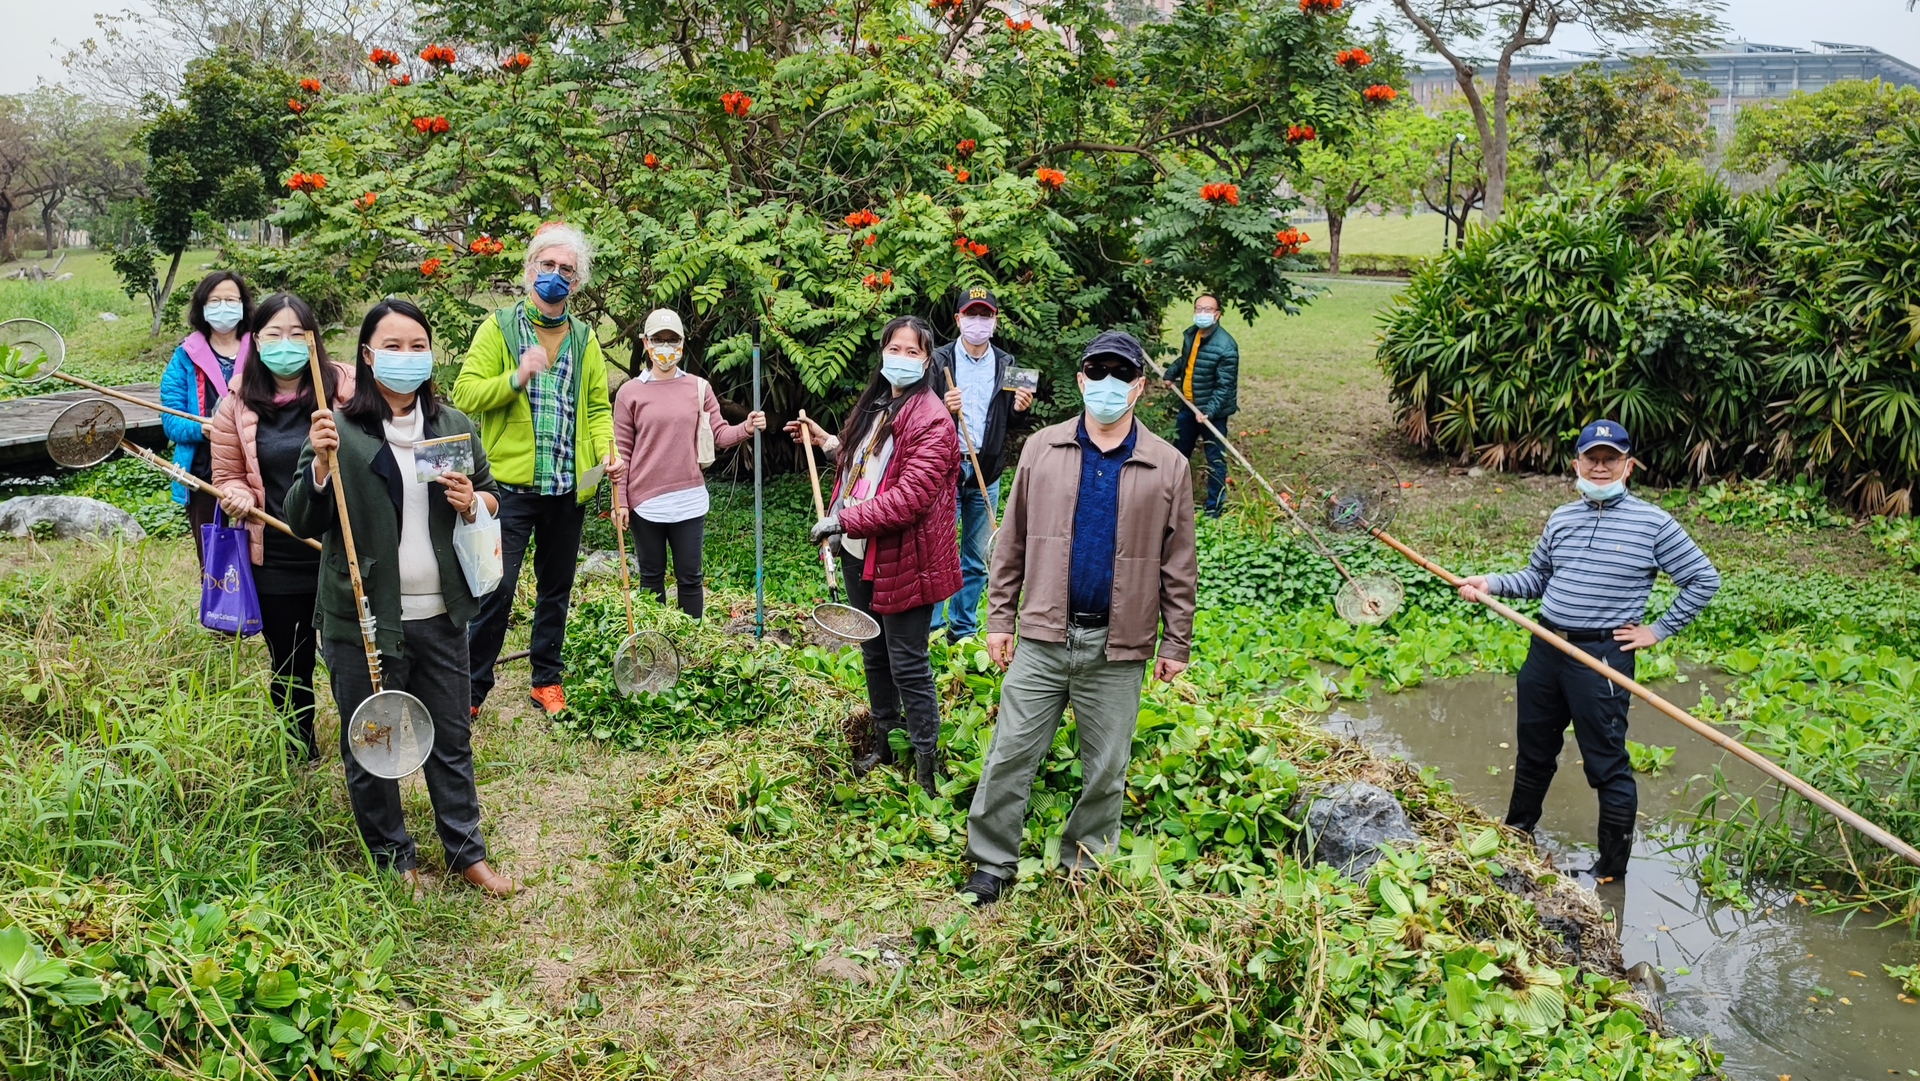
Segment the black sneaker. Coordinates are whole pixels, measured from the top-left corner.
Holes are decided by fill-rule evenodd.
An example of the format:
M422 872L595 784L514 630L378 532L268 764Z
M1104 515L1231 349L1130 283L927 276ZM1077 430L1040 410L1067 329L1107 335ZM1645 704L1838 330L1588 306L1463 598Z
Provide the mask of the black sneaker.
M1006 881L988 872L976 870L957 892L964 897L970 897L975 907L984 907L997 902L1006 886Z

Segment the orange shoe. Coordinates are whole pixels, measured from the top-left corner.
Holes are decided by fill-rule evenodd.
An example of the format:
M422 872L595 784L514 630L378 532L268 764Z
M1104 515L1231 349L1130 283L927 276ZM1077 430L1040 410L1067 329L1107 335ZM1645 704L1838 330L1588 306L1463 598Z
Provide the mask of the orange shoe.
M555 717L566 711L567 707L565 695L561 685L550 685L533 687L530 694L530 701L550 718Z
M470 721L477 721L480 713L480 706L470 706Z

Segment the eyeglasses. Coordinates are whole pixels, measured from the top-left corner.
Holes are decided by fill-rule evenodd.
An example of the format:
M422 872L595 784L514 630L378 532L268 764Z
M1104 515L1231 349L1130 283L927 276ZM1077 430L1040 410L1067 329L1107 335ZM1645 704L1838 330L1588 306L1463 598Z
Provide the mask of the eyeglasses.
M1132 382L1140 377L1142 370L1139 365L1123 357L1111 355L1097 355L1083 360L1081 370L1091 381L1111 377L1118 378L1124 382Z
M574 281L577 275L577 267L572 264L562 264L550 259L538 261L534 264L537 271L541 273L556 273L569 282Z

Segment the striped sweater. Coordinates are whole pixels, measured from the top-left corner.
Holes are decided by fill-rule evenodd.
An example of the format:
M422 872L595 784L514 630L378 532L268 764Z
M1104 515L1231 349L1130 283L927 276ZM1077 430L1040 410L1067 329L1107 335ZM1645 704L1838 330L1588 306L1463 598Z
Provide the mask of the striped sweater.
M1505 597L1543 598L1541 617L1554 627L1577 630L1608 629L1641 623L1656 572L1665 571L1680 589L1679 595L1652 628L1660 640L1683 629L1704 609L1722 583L1718 571L1668 512L1628 493L1599 504L1585 498L1559 507L1551 515L1525 571L1489 576L1490 592Z

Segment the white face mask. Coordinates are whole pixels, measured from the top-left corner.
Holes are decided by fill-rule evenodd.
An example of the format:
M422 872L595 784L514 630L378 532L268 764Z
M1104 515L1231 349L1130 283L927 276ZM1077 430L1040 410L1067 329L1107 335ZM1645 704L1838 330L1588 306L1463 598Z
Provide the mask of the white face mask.
M1576 477L1576 487L1587 498L1597 502L1603 502L1622 494L1626 489L1626 482L1623 478L1604 485L1597 484L1583 477Z
M961 337L966 343L976 346L985 344L993 337L997 324L997 318L991 315L985 316L962 315L958 319Z
M243 304L237 300L214 300L203 305L202 313L208 324L217 332L224 333L231 331L240 323L243 315Z

